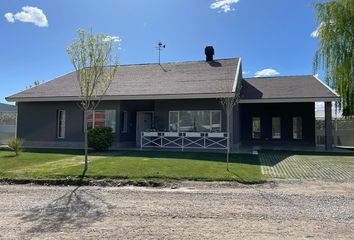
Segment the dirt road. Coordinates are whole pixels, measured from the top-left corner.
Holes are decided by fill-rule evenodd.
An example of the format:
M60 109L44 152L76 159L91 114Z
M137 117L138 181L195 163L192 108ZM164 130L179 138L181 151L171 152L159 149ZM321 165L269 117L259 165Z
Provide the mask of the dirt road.
M160 188L125 187L118 188L108 187L83 187L73 191L75 187L54 187L19 185L0 185L0 239L194 239L308 239L354 239L354 183L305 182L297 181L295 182L278 182L270 184L246 186L234 183L207 183L183 182L174 187Z

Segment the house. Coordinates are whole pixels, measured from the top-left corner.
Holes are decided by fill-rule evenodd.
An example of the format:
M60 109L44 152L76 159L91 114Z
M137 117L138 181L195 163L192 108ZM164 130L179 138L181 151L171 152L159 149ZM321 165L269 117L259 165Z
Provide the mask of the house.
M210 46L205 49L206 60L200 61L175 62L159 64L147 64L125 65L120 67L107 93L97 110L88 114L88 127L103 126L112 126L114 137L114 148L133 147L186 148L197 148L216 149L225 147L225 140L229 137L233 148L243 145L248 146L315 146L315 102L326 102L326 118L330 123L331 113L331 102L339 99L339 95L313 75L300 76L243 78L241 58L234 58L213 60L214 49ZM25 140L25 145L29 147L68 147L75 148L83 146L84 134L83 130L84 114L79 108L79 86L74 71L35 87L7 97L8 101L16 102L18 109L17 135ZM232 124L230 133L226 133L226 115L218 99L232 96L240 89L240 100L230 117ZM327 147L331 147L331 125L326 123Z
M15 136L16 132L16 106L0 103L0 144L4 144L11 138Z

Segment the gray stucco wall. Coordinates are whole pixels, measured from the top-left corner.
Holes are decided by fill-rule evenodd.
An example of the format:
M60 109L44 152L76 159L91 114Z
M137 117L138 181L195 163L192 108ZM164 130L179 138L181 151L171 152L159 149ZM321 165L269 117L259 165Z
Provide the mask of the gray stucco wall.
M65 147L82 148L84 136L83 127L83 113L76 102L23 102L18 104L18 121L17 130L18 137L25 139L25 145L31 147ZM114 134L114 147L118 147L135 146L136 136L136 119L138 111L154 111L156 128L159 130L168 130L169 124L169 111L180 110L223 110L219 100L215 99L185 99L183 100L153 100L131 101L102 101L97 109L100 110L116 110L116 131ZM66 120L65 139L57 139L57 110L66 110ZM127 133L121 132L121 117L122 111L127 111L128 120ZM223 112L222 117L222 130L226 132L226 116ZM237 134L237 123L238 115L235 110L234 115L234 130ZM234 142L238 142L239 134L234 136Z
M17 104L18 108L17 137L25 139L25 140L27 146L33 146L40 145L54 147L58 146L81 147L84 138L83 127L83 112L79 107L77 102L22 102ZM119 142L119 113L120 107L118 101L102 101L97 109L116 110L116 133L114 133L114 140ZM66 120L65 139L57 139L57 110L66 110Z

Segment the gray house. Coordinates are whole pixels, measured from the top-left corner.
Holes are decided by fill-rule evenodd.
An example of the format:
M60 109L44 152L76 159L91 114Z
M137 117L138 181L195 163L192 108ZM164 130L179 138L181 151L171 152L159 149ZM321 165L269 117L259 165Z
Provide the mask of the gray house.
M241 59L237 58L213 60L213 53L206 52L206 61L175 62L159 64L147 64L125 65L120 67L106 95L96 111L88 113L88 127L103 126L111 126L114 133L114 148L137 147L175 148L184 150L189 148L220 149L226 148L226 139L230 137L233 149L239 146L315 146L315 102L320 101L325 102L327 123L331 121L331 102L339 99L338 95L321 81L312 75L300 76L253 78L243 78ZM83 130L84 114L79 108L79 87L74 71L35 87L5 98L9 101L17 102L18 111L17 136L24 139L27 147L56 147L75 148L83 146ZM219 101L221 97L233 96L240 89L240 100L231 117L232 127L230 132L226 133L226 115ZM331 124L326 124L327 147L331 147Z

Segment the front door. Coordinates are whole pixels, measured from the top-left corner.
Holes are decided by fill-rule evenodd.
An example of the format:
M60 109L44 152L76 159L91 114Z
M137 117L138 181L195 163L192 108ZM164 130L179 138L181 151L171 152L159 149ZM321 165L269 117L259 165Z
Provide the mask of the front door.
M152 129L153 125L153 112L137 112L137 123L136 130L137 128L136 135L136 145L139 146L140 146L141 142L141 132L146 131L144 130Z

